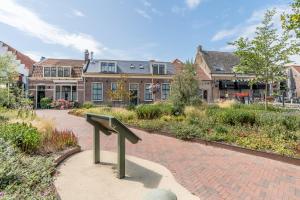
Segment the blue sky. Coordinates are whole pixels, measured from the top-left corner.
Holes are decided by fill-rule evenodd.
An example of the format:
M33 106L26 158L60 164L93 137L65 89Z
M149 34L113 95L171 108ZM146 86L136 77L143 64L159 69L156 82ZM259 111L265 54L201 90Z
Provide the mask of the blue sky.
M196 47L201 44L205 50L233 51L226 43L232 41L241 36L251 37L267 8L277 8L279 12L287 11L290 0L41 0L0 0L0 39L37 60L42 56L50 57L82 59L84 49L93 50L96 58L115 59L124 59L147 60L152 59L170 61L176 58L186 60L194 57ZM273 20L279 26L279 15Z

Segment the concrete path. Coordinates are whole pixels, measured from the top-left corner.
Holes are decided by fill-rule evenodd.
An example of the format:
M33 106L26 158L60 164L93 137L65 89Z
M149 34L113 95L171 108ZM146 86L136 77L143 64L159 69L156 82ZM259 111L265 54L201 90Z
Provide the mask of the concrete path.
M171 172L161 165L135 157L127 156L126 161L126 177L123 179L116 178L116 166L117 154L115 153L105 151L101 151L101 157L104 164L100 165L93 164L91 159L93 155L92 150L87 150L73 156L66 160L63 164L58 167L59 174L56 178L55 185L62 200L140 200L144 199L145 195L155 188L170 190L176 194L178 200L199 200L199 198L193 195L186 189L176 182Z
M300 167L268 159L245 154L195 143L186 142L165 136L150 134L143 131L132 129L143 141L135 145L127 143L126 153L138 157L158 163L169 169L179 183L201 199L273 199L300 199ZM71 129L78 135L80 145L85 149L91 149L92 145L92 127L86 122L84 118L68 115L67 111L45 110L40 110L36 112L40 116L54 119L59 129ZM101 135L101 149L108 151L116 151L117 140L115 136L108 136Z

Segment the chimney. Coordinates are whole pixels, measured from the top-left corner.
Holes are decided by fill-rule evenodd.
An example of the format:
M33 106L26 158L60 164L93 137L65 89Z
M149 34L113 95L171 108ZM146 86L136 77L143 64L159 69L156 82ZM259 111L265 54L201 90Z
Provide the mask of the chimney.
M42 56L41 55L40 61L42 61L46 59L46 57Z
M203 50L201 45L200 44L197 48L197 52L202 52Z
M89 60L89 51L86 49L84 53L84 60L86 64Z
M91 60L95 59L93 58L94 56L94 52L92 50L90 53L90 60Z

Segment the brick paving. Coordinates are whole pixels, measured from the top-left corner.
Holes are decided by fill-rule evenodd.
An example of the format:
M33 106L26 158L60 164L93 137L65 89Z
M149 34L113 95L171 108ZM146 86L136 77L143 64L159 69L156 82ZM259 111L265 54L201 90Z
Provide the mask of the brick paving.
M152 134L143 131L132 129L138 136L142 138L142 141L135 145L127 143L126 150L127 154L156 162L165 166L172 172L177 181L191 192L202 199L253 199L257 200L262 199L268 199L272 200L283 199L300 200L300 167L264 158L200 144L182 141L174 138ZM53 118L58 129L72 129L77 135L79 139L79 143L83 149L92 149L92 127L86 122L84 118L68 115L66 111L44 110L40 110L36 113L42 117ZM117 145L116 136L106 136L101 133L101 149L111 151L116 151Z

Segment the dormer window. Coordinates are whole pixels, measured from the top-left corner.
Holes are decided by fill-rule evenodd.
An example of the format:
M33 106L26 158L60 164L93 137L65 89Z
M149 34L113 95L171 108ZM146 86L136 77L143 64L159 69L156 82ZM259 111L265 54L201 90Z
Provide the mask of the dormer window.
M101 62L101 72L111 72L116 73L116 63L114 62Z
M71 67L65 66L67 67L44 67L44 77L71 77Z
M135 67L132 63L130 66L131 69L135 68Z
M144 66L140 64L139 67L140 69L144 69Z
M166 74L166 64L163 64L156 63L152 64L152 74L157 75L162 75Z

